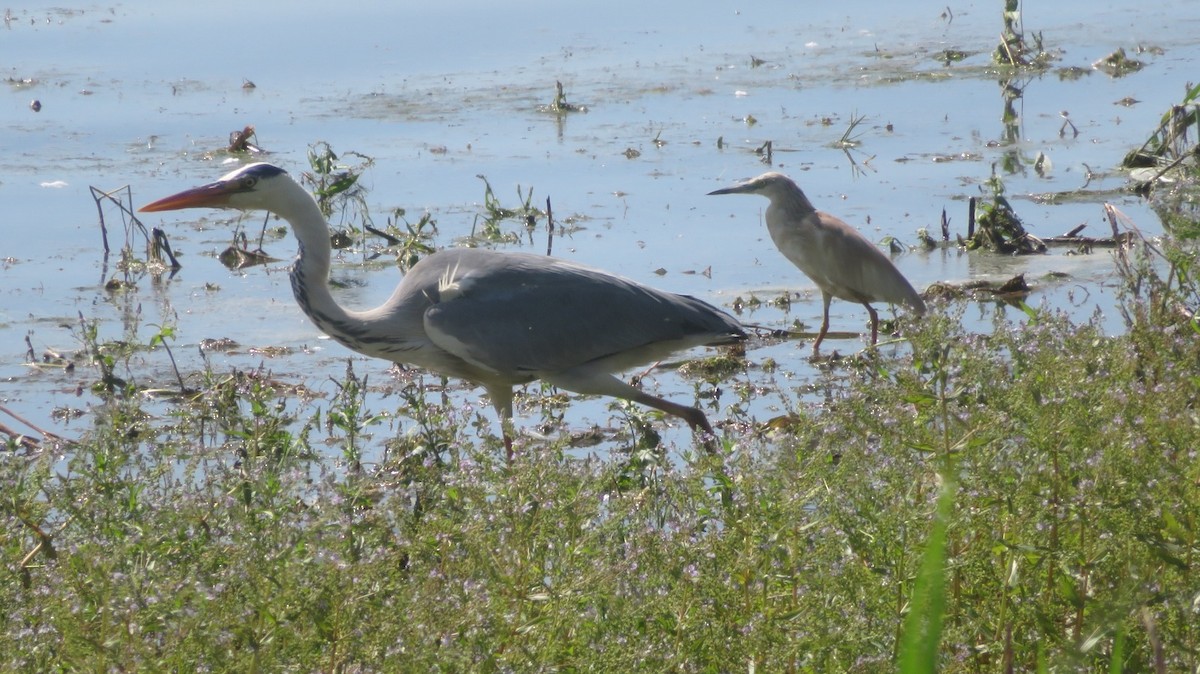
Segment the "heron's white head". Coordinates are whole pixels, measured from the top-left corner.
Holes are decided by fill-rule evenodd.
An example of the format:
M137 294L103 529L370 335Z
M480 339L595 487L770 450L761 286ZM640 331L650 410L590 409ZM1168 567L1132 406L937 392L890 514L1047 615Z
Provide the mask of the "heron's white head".
M738 194L754 194L761 195L773 200L777 196L793 194L800 191L797 185L785 175L777 172L768 172L733 186L711 191L708 195Z
M178 193L155 201L140 208L140 212L153 212L194 208L235 208L245 210L267 210L279 214L296 196L295 191L304 191L284 170L272 164L260 162L247 165L230 172L214 182Z

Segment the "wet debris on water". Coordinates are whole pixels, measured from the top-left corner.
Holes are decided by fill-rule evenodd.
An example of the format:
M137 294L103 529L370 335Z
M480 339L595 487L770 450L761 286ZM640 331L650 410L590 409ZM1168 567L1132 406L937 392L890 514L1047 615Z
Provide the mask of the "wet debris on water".
M1063 246L1075 248L1066 255L1091 254L1094 248L1122 248L1130 244L1133 239L1132 231L1121 231L1120 224L1132 225L1129 219L1111 204L1104 203L1105 217L1111 228L1111 236L1092 237L1081 234L1087 223L1077 225L1056 236L1038 237L1028 232L1008 201L998 193L992 202L982 202L975 197L970 198L968 208L968 236L956 235L957 245L966 250L984 249L1008 255L1044 254L1052 246ZM917 233L922 245L927 250L953 245L949 239L949 219L943 208L942 217L942 242L937 242L924 228Z
M107 274L107 263L111 250L105 216L106 207L116 206L120 215L124 235L117 268L123 275L122 279L111 278L106 285L107 290L119 290L132 287L134 276L147 271L156 277L169 268L172 275L182 267L175 255L165 232L159 228L148 229L134 213L131 187L127 185L116 189L105 191L93 186L89 187L97 208L104 251L105 274ZM144 259L135 253L134 246L139 234L145 251Z
M243 129L231 132L229 136L229 142L227 146L227 151L231 153L238 154L244 153L255 154L263 153L262 149L251 142L252 137L257 142L254 125L247 125Z
M679 364L677 370L682 376L702 380L709 383L716 383L745 371L747 367L744 354L732 350L712 356L690 360Z
M971 53L956 49L945 49L934 54L934 59L941 62L946 65L965 60Z
M994 51L992 56L995 63L1012 67L1041 69L1046 68L1056 56L1044 50L1041 32L1031 33L1027 42L1020 10L1020 0L1005 0L1005 9L1003 13L1004 29L1001 36L1001 42Z
M0 421L0 435L6 436L5 445L9 450L20 449L27 453L36 451L42 448L43 443L56 444L77 444L73 441L45 430L0 404L0 412L32 430L35 433L39 434L41 438L32 437L26 432L19 431ZM50 535L42 534L46 541L50 540Z
M1074 81L1080 79L1085 76L1091 75L1094 71L1091 69L1078 66L1070 66L1057 69L1056 72L1060 81Z
M1032 291L1025 280L1023 272L1002 283L992 291L995 295L1003 297L1008 297L1016 295L1022 296L1026 296Z
M771 299L764 300L752 293L747 299L739 295L731 302L731 307L735 314L741 315L744 312L752 313L756 310L765 306L777 308L786 312L790 310L792 302L792 298L790 292L784 292Z
M571 103L567 100L562 82L555 80L556 92L554 100L551 104L538 106L539 112L547 112L561 115L578 112L585 113L588 111L588 106Z
M240 346L236 341L229 338L206 338L201 340L199 346L202 351L214 351L229 352L238 349Z
M1005 301L1014 301L1026 299L1032 292L1022 273L1003 281L975 280L959 283L939 281L931 284L921 294L926 300L937 299L961 300L970 298L978 300L986 300L997 299Z
M1088 236L1081 234L1088 224L1079 224L1056 236L1039 237L1027 232L1008 201L1002 196L997 196L994 203L981 203L974 196L969 201L967 238L957 235L957 244L967 250L982 248L1009 255L1036 254L1045 253L1050 246L1067 246L1076 249L1066 254L1090 254L1094 248L1118 248L1127 246L1133 239L1133 232L1120 230L1120 223L1131 224L1128 217L1111 204L1104 203L1105 217L1111 228L1111 236ZM923 229L919 233L922 243L928 250L949 244L949 220L943 208L942 219L943 241L939 244ZM976 219L976 212L984 213Z
M223 265L232 270L239 270L276 261L277 260L261 250L250 250L245 244L245 238L242 234L242 243L229 246L218 255L218 259Z
M1139 148L1128 153L1122 163L1123 167L1131 170L1131 176L1135 181L1135 191L1145 194L1160 181L1183 179L1189 179L1193 181L1200 179L1200 140L1200 85L1194 85L1187 90L1181 102L1170 107L1163 115L1158 126Z
M1025 227L1004 195L1005 191L1004 183L993 164L993 173L986 183L992 194L991 201L970 198L968 206L968 232L965 240L960 239L959 243L968 250L983 248L999 253L1012 255L1045 253L1047 247L1042 240L1026 231Z
M980 204L979 209L982 213L978 216L974 233L967 239L966 246L968 250L984 248L1003 254L1038 254L1046 252L1046 245L1041 239L1027 232L1023 224L1007 200L1002 195L997 195L992 202Z
M1065 137L1067 128L1070 128L1072 133L1073 138L1078 137L1079 133L1079 130L1069 118L1069 111L1064 110L1060 112L1060 116L1064 121L1064 122L1059 131L1059 137ZM1043 156L1040 152L1039 157Z
M767 140L759 147L755 149L755 154L759 155L761 162L768 165L773 165L773 141Z
M291 347L281 346L268 346L264 347L252 347L246 351L252 355L263 356L269 358L276 358L290 355L295 352Z
M1137 72L1143 68L1144 64L1140 61L1127 56L1124 48L1119 48L1110 54L1096 61L1092 65L1093 68L1101 71L1115 78L1124 76L1133 72Z

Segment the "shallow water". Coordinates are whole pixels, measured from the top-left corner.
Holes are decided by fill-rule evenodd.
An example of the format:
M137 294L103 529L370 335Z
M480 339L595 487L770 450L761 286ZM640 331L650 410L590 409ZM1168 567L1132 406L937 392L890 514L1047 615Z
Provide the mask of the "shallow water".
M775 327L818 324L821 306L811 284L774 249L760 221L765 199L703 195L768 168L753 150L772 140L773 167L797 178L817 207L836 213L878 241L890 236L912 245L921 227L937 233L944 208L955 234L965 231L966 202L997 168L1019 213L1033 233L1054 236L1086 222L1085 235L1109 232L1102 205L1110 201L1150 236L1162 227L1145 202L1124 192L1120 158L1148 136L1167 107L1181 99L1199 53L1200 7L1068 2L1026 7L1024 27L1062 55L1052 71L1020 80L1015 123L1005 123L1002 88L987 63L1002 27L999 1L946 4L835 3L598 3L564 12L561 3L526 1L514 3L361 3L341 14L324 3L206 3L204 7L27 4L10 9L0 30L0 59L8 84L1 102L0 188L7 236L0 274L0 398L5 406L41 427L71 435L81 423L51 420L52 408L85 408L98 402L76 388L96 378L86 367L72 374L26 366L27 336L34 350L76 351L79 315L100 321L105 339L122 337L124 317L140 309L141 340L149 340L151 324L175 324L174 350L184 371L203 366L195 349L201 339L229 337L244 346L238 353L212 355L213 368L266 366L327 393L351 354L320 336L292 302L283 263L231 273L210 257L230 243L232 214L195 211L152 215L143 222L166 229L185 266L179 274L158 284L145 277L131 294L105 292L115 261L104 264L91 186L107 190L130 184L135 205L217 177L228 169L222 149L230 132L252 123L269 159L297 174L307 168L306 147L319 140L376 158L365 180L377 221L396 207L435 215L442 246L469 234L487 178L504 204L515 205L518 185L552 201L558 221L574 218L581 229L554 244L556 254L729 307L734 298L799 293L789 312L762 308L746 320ZM1025 274L1039 288L1031 303L1065 307L1082 320L1099 309L1113 333L1122 327L1113 309L1112 260L1108 253L1010 258L951 250L901 254L896 263L915 285ZM338 295L348 305L374 305L389 295L398 273L385 266L362 267L351 254L335 274L349 286ZM770 357L785 365L797 386L812 375L807 344L792 342L752 350L751 362ZM1090 70L1090 64L1120 47L1147 66L1121 79ZM567 413L571 428L621 423L603 402L583 402ZM586 112L560 117L537 110L553 99L556 79ZM862 330L861 308L834 303L833 330ZM855 115L864 115L859 146L846 152L834 145ZM667 373L654 378L661 394L689 397L693 386ZM1051 206L1030 197L1082 188L1091 195ZM168 382L169 368L160 354L147 354L143 365ZM267 360L247 348L292 347L298 355ZM291 240L276 240L267 251L284 260L295 252ZM948 65L935 56L947 49L964 50L968 58ZM967 316L985 330L993 309L985 305ZM1039 152L1053 162L1045 176L1033 170ZM863 342L852 338L829 345L853 353ZM383 380L383 363L355 365ZM1063 110L1080 132L1063 135ZM1067 66L1086 70L1079 78L1059 77ZM1069 274L1066 281L1043 281L1049 271ZM463 400L477 403L482 392L469 389ZM776 413L766 401L757 414Z

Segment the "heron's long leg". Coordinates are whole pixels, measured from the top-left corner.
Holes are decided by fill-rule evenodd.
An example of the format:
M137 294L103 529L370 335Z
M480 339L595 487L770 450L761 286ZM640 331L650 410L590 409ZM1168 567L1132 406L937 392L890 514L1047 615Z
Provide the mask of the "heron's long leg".
M512 410L513 392L510 386L484 386L489 396L500 420L507 461L510 465L513 459L512 432L513 427L512 416Z
M869 303L864 302L862 303L869 312L871 324L871 345L876 345L877 341L878 321L878 317L877 312Z
M715 441L716 433L701 410L695 408L677 404L662 398L638 391L638 395L629 399L637 402L655 408L683 419L688 423L693 432L703 431L702 443L707 451L711 454L717 454L718 447Z
M645 405L683 419L693 431L702 430L710 436L715 436L715 432L702 411L693 407L684 406L644 392L615 377L607 372L582 367L565 371L545 374L539 377L544 381L563 389L582 394L602 395L621 398ZM706 442L706 448L713 452L713 447Z

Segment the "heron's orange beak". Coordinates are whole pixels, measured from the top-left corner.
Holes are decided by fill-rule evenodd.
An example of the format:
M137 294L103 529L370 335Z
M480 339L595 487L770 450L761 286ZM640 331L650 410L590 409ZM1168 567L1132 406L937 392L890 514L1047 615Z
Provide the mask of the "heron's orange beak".
M229 198L239 190L236 182L219 181L183 191L155 201L140 208L138 212L153 212L203 207L214 208L229 207Z

